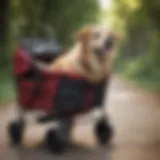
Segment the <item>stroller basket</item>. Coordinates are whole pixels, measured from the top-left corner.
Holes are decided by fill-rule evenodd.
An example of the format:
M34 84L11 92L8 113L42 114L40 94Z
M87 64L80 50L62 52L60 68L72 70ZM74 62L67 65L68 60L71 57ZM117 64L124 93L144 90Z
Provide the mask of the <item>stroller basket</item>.
M28 110L42 110L48 113L51 113L57 115L70 115L77 114L88 111L94 107L98 106L102 106L104 93L107 84L107 80L97 85L93 85L87 82L84 78L77 74L68 74L60 72L52 72L39 68L34 65L34 61L37 55L43 57L47 57L47 55L44 51L39 53L40 54L33 52L33 47L34 43L26 43L28 41L25 41L25 44L20 45L17 49L15 54L14 61L15 63L14 68L14 72L16 80L18 99L21 107ZM32 49L28 49L30 44L32 44ZM53 61L53 56L52 59Z
M8 127L8 131L10 138L11 142L15 145L20 145L23 139L24 131L26 125L25 118L25 111L42 111L46 113L46 114L38 116L37 122L42 123L52 121L52 120L56 122L56 126L51 127L46 131L45 136L45 145L48 149L54 153L61 153L65 150L69 143L74 123L74 117L78 114L86 113L97 107L101 107L101 116L94 125L94 133L98 143L102 145L109 144L113 134L112 128L105 114L103 106L103 101L105 93L105 89L107 88L109 77L101 83L94 85L88 82L85 78L80 75L76 73L65 73L61 71L50 71L44 67L41 67L37 61L43 62L49 65L49 63L54 61L58 56L62 54L62 49L56 41L52 38L28 38L23 40L16 50L14 56L14 74L16 82L17 96L20 108L18 108L19 112L18 113L17 119L11 122Z

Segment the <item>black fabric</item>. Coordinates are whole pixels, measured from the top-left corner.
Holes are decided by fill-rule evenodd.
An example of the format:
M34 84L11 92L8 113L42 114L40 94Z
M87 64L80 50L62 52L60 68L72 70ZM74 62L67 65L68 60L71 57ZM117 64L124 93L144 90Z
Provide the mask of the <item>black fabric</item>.
M21 41L21 44L28 52L34 59L36 59L46 62L50 62L52 61L59 55L63 52L63 50L59 43L55 40L57 39L51 38L26 38Z
M105 93L107 90L108 86L108 82L109 80L108 79L104 81L100 84L95 87L94 98L94 106L97 107L103 107L103 102Z
M70 78L68 77L63 77L61 81L60 82L59 87L57 91L58 92L56 97L55 102L56 111L57 111L62 114L65 113L79 110L80 109L85 106L85 101L88 88L90 87L88 83L84 81Z
M24 47L25 48L31 53L29 54L34 54L38 55L46 53L50 53L55 54L61 52L61 48L62 49L58 42L55 39L51 38L26 38L21 41L21 42Z

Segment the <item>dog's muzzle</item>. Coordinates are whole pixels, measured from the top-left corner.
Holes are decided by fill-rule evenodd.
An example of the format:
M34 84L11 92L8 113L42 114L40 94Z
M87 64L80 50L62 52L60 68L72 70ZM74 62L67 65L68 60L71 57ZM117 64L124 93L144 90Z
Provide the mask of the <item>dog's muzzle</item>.
M101 55L103 55L109 53L109 51L113 48L114 42L113 38L111 36L109 39L108 37L104 43L103 47L100 47L94 48L94 53L95 53L100 56Z
M114 43L114 39L112 37L108 37L110 38L107 38L104 44L105 50L107 51L113 48Z

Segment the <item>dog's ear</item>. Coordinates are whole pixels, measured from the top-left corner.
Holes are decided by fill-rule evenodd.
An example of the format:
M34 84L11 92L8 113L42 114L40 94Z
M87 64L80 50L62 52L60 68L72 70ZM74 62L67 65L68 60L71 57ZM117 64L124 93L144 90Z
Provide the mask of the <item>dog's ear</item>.
M91 34L91 26L87 26L83 28L82 29L75 33L74 38L75 40L79 41L83 41L88 39Z

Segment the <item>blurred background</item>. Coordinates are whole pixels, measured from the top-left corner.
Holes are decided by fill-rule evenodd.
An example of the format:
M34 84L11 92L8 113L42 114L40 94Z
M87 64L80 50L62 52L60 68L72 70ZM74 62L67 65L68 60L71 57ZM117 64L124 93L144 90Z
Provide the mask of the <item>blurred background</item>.
M159 160L160 158L160 99L160 43L160 1L156 0L84 0L34 0L1 0L0 5L0 104L2 109L5 106L12 106L16 101L16 97L12 72L12 59L15 47L21 38L31 36L44 35L37 27L39 25L45 25L50 36L55 36L64 48L68 48L73 42L72 33L85 24L97 23L112 27L120 33L121 39L116 49L116 57L114 65L114 75L109 94L109 113L117 131L117 135L114 142L118 147L113 152L113 159L118 160L133 160ZM106 159L106 151L102 150L92 152L97 158ZM5 119L7 114L13 112L6 110L0 112L1 117ZM23 157L34 154L36 152L25 152L25 154L21 151ZM85 152L82 159L91 159L89 154L85 158ZM83 153L78 151L78 155ZM9 152L7 148L6 153Z
M72 33L84 24L95 23L102 23L112 27L119 31L122 37L121 41L117 49L117 59L115 62L115 72L123 76L136 82L140 87L144 87L158 93L160 90L160 75L159 68L160 70L159 55L159 47L160 35L159 37L160 23L159 13L160 3L156 0L151 1L149 0L87 0L83 2L80 0L67 0L69 1L57 0L53 1L47 0L38 0L40 1L32 0L2 0L1 4L0 17L1 48L0 68L1 72L0 85L0 102L11 100L15 98L14 93L11 76L12 62L12 57L14 49L17 43L22 37L38 35L42 34L40 30L37 29L37 25L46 25L48 28L48 33L56 36L62 45L66 47L72 44Z

